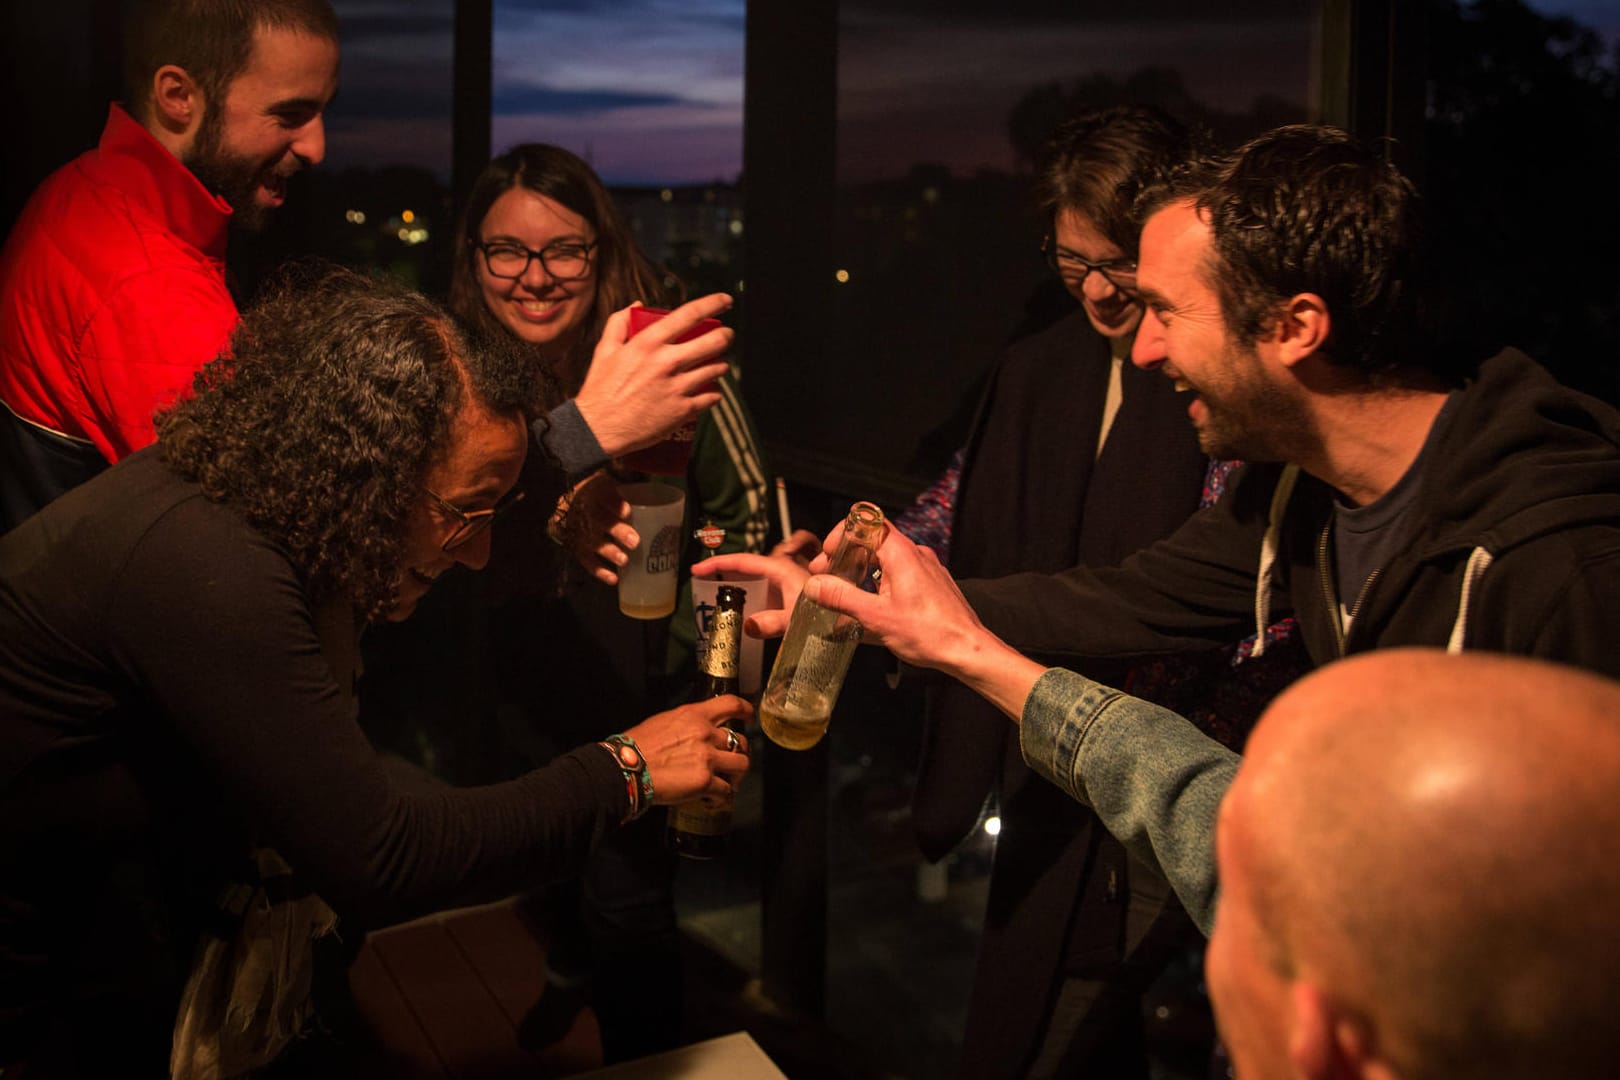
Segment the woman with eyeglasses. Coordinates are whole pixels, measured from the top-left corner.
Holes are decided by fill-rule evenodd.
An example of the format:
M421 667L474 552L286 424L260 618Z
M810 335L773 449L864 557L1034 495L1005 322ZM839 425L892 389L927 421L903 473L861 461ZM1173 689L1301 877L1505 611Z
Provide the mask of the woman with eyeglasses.
M194 394L158 416L156 445L122 461L0 538L0 1068L30 1076L201 1075L214 1055L229 1076L265 1065L306 1023L311 936L331 929L330 904L350 941L368 927L506 894L579 870L601 840L658 803L729 793L749 762L738 737L716 725L750 712L736 697L657 714L506 783L451 789L390 768L355 723L356 634L363 625L407 618L448 568L482 568L525 463L539 384L532 366L504 343L476 344L430 301L393 285L335 269L275 290L245 314L227 353L199 372Z
M642 399L609 398L602 370L615 342L603 334L610 314L635 303L668 308L681 292L676 278L654 267L636 245L628 224L609 191L588 164L567 150L547 144L522 144L493 160L475 181L459 227L461 243L452 271L449 306L458 317L484 330L502 330L529 347L536 359L554 378L560 402L553 403L566 413L570 399L603 446L602 466L624 453L610 444L611 433L634 425L648 404ZM729 372L719 371L712 407L699 418L691 463L684 477L693 520L726 530L722 551L761 551L769 525L766 473L751 419ZM612 585L634 537L628 525L614 521L621 508L604 476L585 496L590 521L574 521L568 537L591 576ZM641 332L670 336L677 316L684 324L689 309L725 298L707 296ZM686 563L703 551L688 539ZM690 645L691 637L676 619L677 638Z
M564 463L571 492L562 502L526 506L520 514L550 527L500 536L489 578L462 584L483 594L443 598L462 607L443 622L462 627L468 666L492 680L483 700L499 752L486 745L469 751L453 767L477 770L526 767L573 743L622 729L626 718L688 698L695 679L694 626L686 568L708 552L692 535L702 525L724 530L720 552L762 551L769 525L766 469L749 413L724 363L705 367L713 404L698 417L690 462L682 475L652 477L687 491L677 610L667 619L646 623L621 615L612 585L637 540L615 486L620 479L644 479L625 470L622 431L644 423L658 388L636 397L625 391L621 355L652 337L671 338L700 315L721 315L728 298L714 295L678 306L679 284L639 251L629 224L598 175L578 156L556 146L526 143L494 158L474 182L459 227L448 306L467 325L511 338L549 378L547 403L556 433L548 445ZM656 815L617 835L597 853L580 884L564 883L524 903L548 929L548 991L541 1011L588 997L600 1023L605 1057L611 1062L667 1048L681 1041L680 960L673 899L673 859L663 848L663 825ZM625 342L618 314L634 303L675 310ZM400 751L445 740L441 723L426 715L421 730L402 732L391 741ZM568 1017L536 1014L523 1031L537 1041ZM520 571L563 563L538 589L524 589ZM731 342L728 328L682 347L718 350Z

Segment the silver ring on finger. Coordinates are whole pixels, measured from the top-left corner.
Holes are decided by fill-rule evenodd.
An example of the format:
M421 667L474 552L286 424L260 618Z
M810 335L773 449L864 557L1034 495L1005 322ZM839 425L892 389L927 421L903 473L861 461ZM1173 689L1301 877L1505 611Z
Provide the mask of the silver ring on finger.
M726 731L726 749L730 752L735 753L739 750L740 741L735 731L728 729Z

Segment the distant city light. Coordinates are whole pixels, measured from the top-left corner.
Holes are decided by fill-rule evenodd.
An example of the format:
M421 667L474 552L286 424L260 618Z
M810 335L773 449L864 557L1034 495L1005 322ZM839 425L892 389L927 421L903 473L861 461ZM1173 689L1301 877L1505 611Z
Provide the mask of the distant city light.
M660 197L661 201L668 203L673 200L674 194L672 190L668 188L663 188L660 193Z
M843 269L836 270L835 277L839 283L846 283L851 279L848 271Z
M988 835L993 837L998 836L1001 829L1001 820L999 816L991 816L987 817L983 825L984 832Z
M743 222L739 219L732 219L728 224L729 233L734 236L740 236L743 232Z
M345 212L345 219L352 224L361 225L365 224L366 216L363 211L351 209Z
M740 294L744 292L745 286L744 280L740 279L736 282L735 291Z
M402 212L401 219L408 225L413 223L415 220L415 213L411 210L407 209Z
M938 188L931 186L923 188L922 197L925 203L932 204L939 202L940 194Z

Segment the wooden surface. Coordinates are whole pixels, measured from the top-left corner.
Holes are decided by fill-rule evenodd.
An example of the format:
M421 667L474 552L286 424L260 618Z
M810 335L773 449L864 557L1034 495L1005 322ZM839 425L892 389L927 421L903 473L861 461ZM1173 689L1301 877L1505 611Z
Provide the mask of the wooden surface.
M405 1080L494 1080L506 1077L542 1078L572 1076L602 1066L602 1050L596 1020L589 1008L581 1008L560 1038L545 1046L524 1046L519 1027L546 991L543 946L509 900L497 904L442 913L369 935L350 971L350 982L356 1003L389 1057L391 1073Z
M775 1065L748 1033L741 1031L666 1052L581 1075L580 1080L786 1080L786 1076Z

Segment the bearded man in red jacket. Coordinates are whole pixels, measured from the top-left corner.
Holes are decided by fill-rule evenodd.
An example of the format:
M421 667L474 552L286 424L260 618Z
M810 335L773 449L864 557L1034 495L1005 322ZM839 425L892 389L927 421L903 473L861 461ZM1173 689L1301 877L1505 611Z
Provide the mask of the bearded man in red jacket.
M112 105L99 145L52 174L31 196L0 255L0 446L0 532L9 529L70 488L154 439L152 414L188 388L197 369L220 352L239 316L225 279L226 236L231 229L258 231L284 199L288 177L325 157L324 110L336 92L338 75L337 21L327 0L255 0L227 5L201 0L151 0L138 4L127 42L125 103Z

